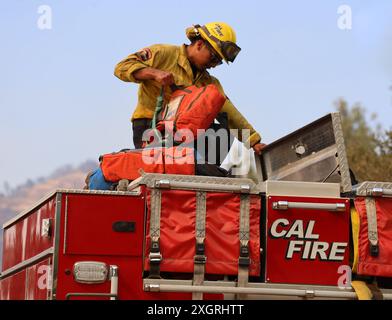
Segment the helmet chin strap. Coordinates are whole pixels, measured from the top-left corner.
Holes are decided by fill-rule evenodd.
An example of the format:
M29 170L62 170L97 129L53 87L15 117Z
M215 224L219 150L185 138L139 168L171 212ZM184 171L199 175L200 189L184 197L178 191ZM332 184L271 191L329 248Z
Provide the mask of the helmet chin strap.
M193 61L193 59L191 55L190 56L188 52L187 53L187 57L193 73L194 77L196 76L197 72L198 71L202 72L202 71L206 70L206 67L202 68L196 65Z
M186 54L187 52L187 57L191 67L194 74L195 76L195 71L204 71L210 67L207 65L203 67L198 66L194 61L192 56L193 55L188 52L190 46L189 45L185 46L187 47Z

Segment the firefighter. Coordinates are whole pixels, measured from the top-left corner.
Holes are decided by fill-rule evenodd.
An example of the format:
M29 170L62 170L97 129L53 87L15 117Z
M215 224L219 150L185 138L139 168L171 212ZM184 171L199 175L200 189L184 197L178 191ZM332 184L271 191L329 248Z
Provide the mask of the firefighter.
M142 135L144 131L150 128L156 105L156 100L163 85L165 89L165 102L169 99L171 91L170 86L186 87L191 85L202 86L209 84L215 84L224 95L223 89L218 79L210 75L207 69L213 68L221 64L223 59L226 63L233 62L241 49L236 44L236 33L228 24L221 22L213 22L203 26L195 25L186 29L186 35L192 44L179 46L158 44L150 46L130 55L116 65L114 75L125 82L132 82L139 83L138 102L131 119L133 131L133 141L136 148L142 148ZM236 108L228 98L221 110L228 115L228 125L230 129L238 129L238 139L253 148L256 153L260 154L265 145L261 142L261 137ZM247 141L243 141L242 135L244 128L250 131Z

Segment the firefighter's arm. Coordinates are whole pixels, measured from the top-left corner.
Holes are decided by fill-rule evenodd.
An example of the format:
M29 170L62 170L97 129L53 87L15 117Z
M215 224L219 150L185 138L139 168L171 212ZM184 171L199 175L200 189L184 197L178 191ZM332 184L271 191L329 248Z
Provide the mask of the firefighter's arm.
M114 71L114 75L125 82L132 82L139 83L145 80L154 80L163 85L169 85L173 83L174 79L172 74L158 69L160 61L163 55L162 47L158 45L154 45L147 48L145 48L129 56L117 64Z
M153 80L164 86L170 85L174 83L174 77L172 73L157 69L149 67L146 68L138 70L133 73L133 77L138 81L151 80Z
M228 116L229 128L232 129L238 129L238 134L237 138L248 146L252 147L257 144L262 140L260 135L245 118L236 108L228 98L227 98L225 103L222 109L222 112L226 112ZM249 130L248 133L244 130Z
M235 136L241 141L248 147L253 147L257 153L260 153L265 145L260 143L261 139L260 135L245 118L236 108L231 101L227 98L225 103L222 109L222 112L226 112L228 116L228 123L230 129L237 129L239 133ZM212 77L213 82L217 86L221 93L225 94L223 88L220 83L216 78ZM247 132L244 130L250 130Z

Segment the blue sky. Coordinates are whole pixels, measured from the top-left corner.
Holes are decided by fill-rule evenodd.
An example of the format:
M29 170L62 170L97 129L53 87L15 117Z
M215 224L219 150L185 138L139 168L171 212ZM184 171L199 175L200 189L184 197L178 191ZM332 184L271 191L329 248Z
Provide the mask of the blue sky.
M136 103L137 85L124 83L113 76L113 70L116 63L129 54L153 43L183 44L186 40L183 30L192 24L223 20L235 27L238 42L242 50L235 63L229 66L223 65L210 72L219 78L231 100L261 134L264 142L268 143L334 110L333 101L342 96L351 105L359 101L370 113L375 112L386 129L392 126L392 39L392 1L337 1L333 0L261 1L193 1L190 9L185 1L106 1L2 0L0 4L0 184L0 192L6 180L13 187L27 180L44 176L60 166L67 164L77 165L88 159L97 159L100 154L115 151L131 145L131 129L129 118ZM352 10L352 30L338 29L338 8L342 5L349 5ZM52 10L52 30L41 30L36 26L40 15L37 8L47 4Z

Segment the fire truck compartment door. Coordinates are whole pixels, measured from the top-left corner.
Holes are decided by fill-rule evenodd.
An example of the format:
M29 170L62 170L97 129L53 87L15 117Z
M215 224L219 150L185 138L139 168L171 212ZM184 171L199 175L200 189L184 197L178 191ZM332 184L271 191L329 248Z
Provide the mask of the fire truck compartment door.
M349 268L349 214L350 204L348 199L342 198L320 198L277 196L268 196L267 201L266 257L266 281L272 283L306 284L319 285L329 285L336 286L345 274L344 269Z
M144 204L144 199L140 196L90 195L71 194L65 196L64 229L64 250L65 254L108 255L133 256L140 256L142 251Z

